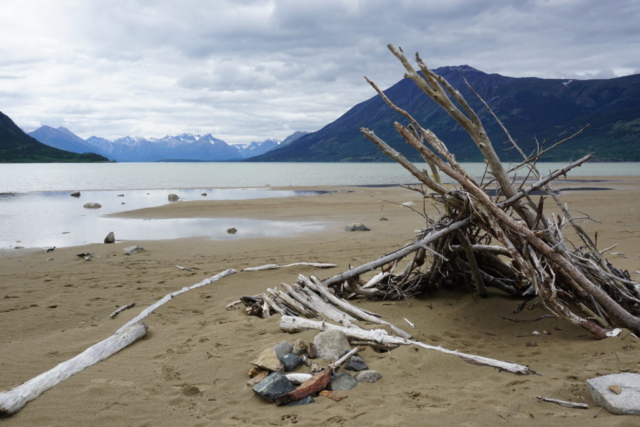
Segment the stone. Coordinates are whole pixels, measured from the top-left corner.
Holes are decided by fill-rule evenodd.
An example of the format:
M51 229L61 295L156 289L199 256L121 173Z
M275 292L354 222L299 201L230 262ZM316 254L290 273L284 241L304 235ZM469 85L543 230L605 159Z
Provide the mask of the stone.
M109 234L105 237L104 242L106 244L111 244L115 243L115 236L113 232L109 232Z
M301 358L297 355L290 353L284 355L280 360L284 366L285 372L289 372L293 371L300 366L303 362Z
M596 404L603 407L613 414L630 415L640 415L640 374L626 373L620 373L598 377L587 380L587 386ZM620 390L619 394L610 389L610 386L618 386Z
M363 358L359 356L352 356L344 366L345 371L346 370L355 371L360 371L367 370L369 369Z
M118 195L116 196L118 197L124 197L124 194L120 194Z
M206 191L205 193L202 193L201 196L206 197L207 195Z
M274 372L281 372L285 369L282 363L278 358L274 349L272 348L268 348L258 355L258 357L249 363L264 370Z
M263 371L258 374L254 376L247 382L247 386L252 387L253 387L262 381L267 378L267 377L270 373L266 371Z
M79 191L75 191L70 194L70 196L78 198L82 195L81 194Z
M335 330L330 330L319 333L315 336L313 341L316 351L318 357L330 361L334 361L341 357L342 355L351 350L351 347L346 336L343 332Z
M299 339L297 339L294 343L293 348L291 352L292 353L299 356L307 352L307 345L303 340Z
M385 217L381 217L380 220L381 221L387 221L389 220Z
M342 391L350 390L356 387L358 382L353 376L346 372L341 372L334 375L333 376L329 384L329 388L334 391L344 390Z
M134 246L130 246L123 249L124 252L128 255L133 255L140 252L146 252L146 249L140 246L136 246L138 245Z
M168 195L168 200L171 201L177 201L179 200L179 196L173 193L172 193Z
M102 207L101 204L93 202L91 202L84 204L83 207L89 209L98 209Z
M307 349L307 353L309 358L313 359L317 358L317 354L315 344L312 342L308 344Z
M382 375L380 372L373 370L364 370L355 374L354 377L358 382L363 382L372 383L376 382L381 379L382 379Z
M236 234L238 230L235 228L230 228L226 230L227 234Z
M348 225L347 225L345 229L345 231L351 232L358 231L371 231L368 227L361 223L352 223Z
M273 347L274 350L278 359L282 360L283 356L292 352L293 348L291 344L287 341L283 341Z
M277 398L285 395L295 389L294 385L288 381L285 375L279 372L273 372L265 379L253 387L254 392L255 392L264 398L272 402L276 400Z
M299 400L290 402L282 406L297 406L315 403L315 401L312 396L308 396L304 398Z

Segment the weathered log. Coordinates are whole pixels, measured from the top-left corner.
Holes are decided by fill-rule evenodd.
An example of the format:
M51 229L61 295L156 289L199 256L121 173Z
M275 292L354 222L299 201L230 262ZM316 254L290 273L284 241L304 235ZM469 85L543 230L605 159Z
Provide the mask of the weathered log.
M0 393L0 416L12 415L22 409L27 403L36 398L49 389L86 368L98 362L107 358L128 346L146 334L147 328L144 323L137 323L90 347L70 360L60 363L55 367L8 391Z
M556 399L548 398L540 396L536 396L536 397L539 401L557 404L558 405L570 408L583 409L589 409L589 408L588 404L572 402Z
M336 264L324 263L315 263L303 262L299 262L285 265L272 264L268 264L260 266L246 268L242 270L243 272L254 271L261 271L275 269L286 268L296 266L308 266L316 268L325 269L338 267Z
M291 333L301 332L307 330L339 330L346 334L348 338L368 342L393 346L404 345L414 345L421 348L438 351L447 354L454 355L469 363L478 365L494 367L502 371L525 375L536 372L531 370L526 366L516 364L480 356L472 355L453 350L449 350L438 346L433 346L417 341L389 335L386 331L381 329L369 330L342 327L325 322L316 321L308 319L286 316L282 316L280 323L280 327L283 331Z

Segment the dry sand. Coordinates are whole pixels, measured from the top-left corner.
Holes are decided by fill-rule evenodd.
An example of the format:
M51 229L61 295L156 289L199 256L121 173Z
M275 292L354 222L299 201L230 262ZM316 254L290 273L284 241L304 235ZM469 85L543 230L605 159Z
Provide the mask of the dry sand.
M225 305L243 295L253 295L283 282L294 283L298 274L315 274L311 267L240 273L177 297L148 317L149 333L143 340L74 376L40 396L11 418L0 420L1 426L84 426L343 425L387 426L391 425L476 426L507 425L548 426L640 426L640 417L615 416L594 406L584 381L590 377L621 372L640 372L640 341L625 332L620 337L595 342L585 331L558 320L546 318L534 323L512 323L497 316L532 319L545 313L539 309L512 314L519 301L501 297L497 291L484 301L462 291L443 291L418 299L396 303L364 302L360 305L381 314L389 321L407 329L403 316L415 323L415 336L426 343L528 365L543 376L519 376L469 364L449 355L406 347L381 355L369 349L362 354L372 369L380 371L385 377L375 384L361 384L338 404L320 396L312 406L278 407L263 402L246 384L250 360L260 351L283 340L311 339L313 332L292 336L279 332L278 317L263 320L225 309ZM343 187L322 196L244 201L183 202L121 215L144 218L191 217L233 217L328 221L327 228L322 232L285 238L237 239L223 242L201 239L126 242L59 249L47 254L40 250L0 251L0 390L11 388L70 358L109 335L143 309L166 294L230 268L240 269L269 263L322 262L339 263L338 269L317 271L323 278L373 259L403 245L423 223L421 216L389 202L419 201L418 194L403 189ZM584 226L598 232L599 248L619 243L615 250L630 257L610 256L615 265L633 271L640 270L638 243L640 227L638 177L586 182L561 183L555 187L609 187L616 191L574 191L562 195L572 208L588 213L603 223L585 221ZM588 410L571 409L535 401L537 395L591 404ZM342 228L349 222L363 222L371 227L371 232L345 233ZM135 301L136 307L110 320L109 315L116 307ZM149 251L126 257L121 249L136 243ZM88 251L96 254L91 262L84 261L75 254ZM191 268L192 272L179 270L175 264Z

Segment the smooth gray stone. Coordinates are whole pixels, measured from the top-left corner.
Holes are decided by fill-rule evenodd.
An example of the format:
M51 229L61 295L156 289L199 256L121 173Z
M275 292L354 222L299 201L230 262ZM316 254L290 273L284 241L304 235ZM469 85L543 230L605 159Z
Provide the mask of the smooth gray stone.
M315 401L312 396L308 396L298 401L293 401L288 403L282 406L297 406L315 403Z
M380 372L373 370L365 370L359 372L354 375L355 379L359 382L365 382L372 383L376 382L382 378L382 374Z
M93 202L91 202L84 204L83 207L89 209L98 209L102 207L101 204Z
M344 391L352 389L357 386L358 381L352 376L346 372L341 372L334 375L331 380L329 386L330 389L335 391L340 390Z
M253 390L264 398L270 401L275 401L275 399L288 393L295 389L294 385L287 379L285 375L279 372L272 373L265 379L253 387Z
M72 192L70 195L70 196L75 197L80 197L81 195L82 194L78 191L74 191L76 192Z
M349 360L344 366L345 370L356 371L361 371L369 369L363 358L359 356L352 356Z
M586 381L589 390L596 404L603 407L613 414L632 415L640 415L640 374L626 373L621 373L593 378ZM618 385L622 390L621 394L616 394L608 388L613 385Z
M356 231L371 231L368 227L361 223L353 223L346 226L345 231L351 232Z
M179 196L173 193L172 193L168 195L168 200L171 201L177 201L179 200Z
M303 340L299 339L297 339L294 343L292 353L295 354L299 356L302 354L307 352L307 345Z
M290 343L286 341L283 341L273 347L276 353L277 358L282 361L282 358L287 354L292 353L293 347Z
M286 354L279 360L283 363L285 372L290 372L294 370L300 366L303 363L301 358L295 354L289 353L290 354Z
M329 330L320 333L315 336L313 342L315 346L317 357L319 357L329 361L334 361L341 357L342 355L351 350L351 347L346 336L343 332L335 330Z

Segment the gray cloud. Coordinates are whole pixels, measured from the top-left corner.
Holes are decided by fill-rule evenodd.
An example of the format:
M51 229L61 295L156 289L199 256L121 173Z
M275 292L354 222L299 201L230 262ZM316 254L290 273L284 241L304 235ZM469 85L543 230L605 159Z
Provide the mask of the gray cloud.
M466 63L488 73L553 78L607 78L640 72L640 28L640 4L634 0L607 2L592 0L450 0L445 2L436 0L242 0L128 0L87 0L83 1L5 0L0 5L0 75L17 78L0 78L0 107L20 125L61 124L84 137L95 135L111 138L127 135L159 136L183 132L208 133L232 143L286 136L294 130L316 130L343 114L348 108L374 95L361 77L366 74L384 88L402 79L402 69L385 47L389 41L409 52L419 51L431 67Z

